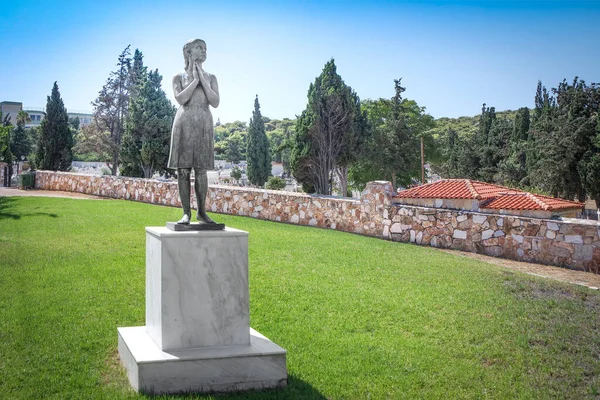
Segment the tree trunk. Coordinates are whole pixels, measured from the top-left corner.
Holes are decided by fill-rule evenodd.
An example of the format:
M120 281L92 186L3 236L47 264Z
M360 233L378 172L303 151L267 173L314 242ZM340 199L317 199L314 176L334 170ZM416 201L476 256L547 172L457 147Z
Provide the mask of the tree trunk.
M348 168L349 167L346 166L342 167L338 167L336 170L337 175L340 183L340 186L341 196L346 197L348 197Z
M392 179L392 183L393 189L395 192L397 188L396 185L396 173L394 172L391 173Z
M11 187L11 181L13 170L13 168L12 163L9 163L8 166L8 172L7 187Z
M143 169L144 174L144 178L149 179L151 178L153 174L153 170L152 166L144 166Z
M112 175L116 176L118 171L119 156L119 152L116 150L113 151L113 156L111 162L111 167L110 165L111 173Z
M420 139L421 160L421 183L423 184L427 183L425 181L424 154L424 141L422 135Z

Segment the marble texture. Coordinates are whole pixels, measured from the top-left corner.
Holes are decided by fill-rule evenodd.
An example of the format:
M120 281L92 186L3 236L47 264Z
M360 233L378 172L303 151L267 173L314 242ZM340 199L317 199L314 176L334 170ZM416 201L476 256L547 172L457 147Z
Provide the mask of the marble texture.
M250 344L249 323L248 258L248 233L228 227L223 231L172 231L164 227L146 227L146 331L161 350L165 350L218 346L245 345Z
M287 385L286 351L253 329L249 328L250 344L208 348L195 348L165 351L161 350L143 327L118 328L118 344L120 357L127 370L129 381L136 391L153 394L161 394L187 392L225 392L255 389L281 388Z
M286 387L287 383L286 350L249 327L248 264L248 233L231 228L220 231L173 231L163 227L146 227L146 326L118 328L118 351L132 387L137 391L152 394L163 394L189 392L209 393Z

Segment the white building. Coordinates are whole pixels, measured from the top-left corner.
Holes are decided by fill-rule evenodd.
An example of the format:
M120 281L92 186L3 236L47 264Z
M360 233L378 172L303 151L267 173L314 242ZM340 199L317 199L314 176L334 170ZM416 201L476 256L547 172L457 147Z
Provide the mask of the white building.
M7 114L11 124L14 125L16 124L16 117L18 112L22 110L22 103L19 102L3 101L0 104L0 110L2 113L2 119L6 118Z
M45 109L38 107L28 107L23 109L23 111L27 112L31 121L26 124L26 127L40 126L41 122L45 117Z
M5 117L5 115L9 114L11 124L16 125L16 116L19 111L24 110L29 116L31 121L25 125L29 127L39 126L45 117L45 108L39 107L23 107L21 102L4 101L0 103L0 109ZM92 112L76 110L70 112L67 108L67 114L69 118L79 118L81 127L88 125L91 123L93 115Z

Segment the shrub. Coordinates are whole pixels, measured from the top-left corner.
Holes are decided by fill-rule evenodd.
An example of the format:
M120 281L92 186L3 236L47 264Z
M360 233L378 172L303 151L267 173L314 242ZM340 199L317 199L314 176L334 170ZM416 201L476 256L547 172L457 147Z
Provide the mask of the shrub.
M242 175L242 173L240 169L236 166L235 166L232 171L230 175L231 175L231 177L239 181L241 179Z
M283 179L279 177L274 176L270 176L268 180L265 187L266 189L275 190L283 190L286 186L286 181Z

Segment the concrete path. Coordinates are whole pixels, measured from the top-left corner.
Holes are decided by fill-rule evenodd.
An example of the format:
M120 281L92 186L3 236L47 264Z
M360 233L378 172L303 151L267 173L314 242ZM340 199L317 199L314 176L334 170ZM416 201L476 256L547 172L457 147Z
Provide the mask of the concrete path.
M459 251L444 249L437 249L447 253L475 259L503 267L509 269L537 276L584 286L597 291L600 286L600 275L586 272L570 270L565 268L556 267L492 257L479 254ZM0 186L0 197L7 196L28 196L51 197L58 197L80 199L109 200L111 199L101 197L69 192L37 190L23 190L12 187L8 188Z

